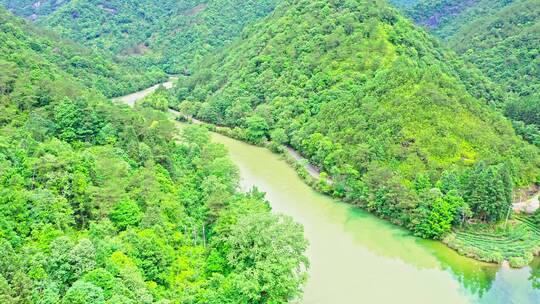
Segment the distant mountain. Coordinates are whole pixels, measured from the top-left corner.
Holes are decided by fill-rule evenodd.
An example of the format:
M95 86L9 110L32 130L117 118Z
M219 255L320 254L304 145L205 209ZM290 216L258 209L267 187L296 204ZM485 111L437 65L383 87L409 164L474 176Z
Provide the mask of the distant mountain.
M52 13L64 5L70 2L72 0L0 0L0 4L4 5L10 11L17 15L29 18L34 20L42 16L48 15Z
M473 66L466 66L448 50L385 3L380 1L359 1L287 0L273 14L245 31L241 40L204 60L190 77L181 79L177 92L180 109L210 123L236 127L235 135L257 144L268 139L292 146L334 178L337 195L361 205L378 214L410 228L420 235L437 237L438 233L425 231L426 212L439 208L421 192L436 185L443 194L446 175L460 176L452 188L457 188L478 219L498 218L511 202L507 192L498 199L490 196L480 200L495 212L488 216L470 195L478 185L466 182L473 171L510 169L514 185L527 185L534 181L538 173L538 151L517 137L509 121L486 104L490 90L478 91L483 79ZM503 173L489 173L495 179L494 184L509 182Z
M407 8L412 6L418 3L420 1L418 0L389 0L389 2L397 7L402 8Z
M474 64L510 95L506 96L506 114L513 119L520 134L535 144L540 145L540 70L540 0L424 0L405 11L419 24L426 27L434 34L447 41L448 45L467 61Z
M151 67L158 65L170 73L187 73L190 66L204 55L228 43L240 35L244 26L271 12L279 0L244 1L236 0L213 0L209 1L197 0L166 0L162 1L150 0L133 1L121 0L104 1L98 0L80 0L69 2L47 17L38 20L38 24L49 26L66 38L79 42L85 45L110 51L135 65Z
M503 8L518 2L524 2L513 0L417 0L411 5L409 5L406 12L417 24L425 26L438 36L444 39L448 39L464 28L468 27L471 23L475 22L479 19L495 15Z
M9 44L5 43L1 45L3 56L8 56L20 58L41 58L42 64L54 64L64 72L77 79L88 87L93 87L107 96L118 96L141 89L158 82L167 77L164 73L155 68L147 70L137 69L114 61L108 56L97 50L90 50L64 40L48 30L37 27L22 19L16 18L0 7L0 32L5 42L11 36L15 35L18 40Z

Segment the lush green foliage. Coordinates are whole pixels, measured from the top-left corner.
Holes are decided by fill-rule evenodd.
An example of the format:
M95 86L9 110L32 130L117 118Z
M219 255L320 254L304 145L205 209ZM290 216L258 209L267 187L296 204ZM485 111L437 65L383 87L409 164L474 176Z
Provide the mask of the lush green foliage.
M210 1L194 0L167 0L163 1L149 0L136 1L118 0L104 2L96 0L85 0L81 1L71 1L47 17L39 19L40 24L50 26L63 36L90 46L108 50L120 55L134 66L160 66L171 74L188 73L192 63L212 51L226 44L239 35L245 25L271 12L278 0L244 1L214 0Z
M485 167L481 162L468 176L468 181L466 199L474 213L482 220L497 221L504 219L508 213L512 203L512 181L507 166L502 165Z
M169 105L170 95L166 88L161 85L156 91L142 99L138 104L144 107L154 108L154 109L162 111L166 111L169 109Z
M405 9L410 7L418 3L420 1L418 0L391 0L387 1L399 8Z
M0 0L0 4L4 5L6 8L15 14L33 19L35 19L41 16L45 16L50 14L56 10L70 1L71 0L43 0L39 1L31 0Z
M463 59L474 64L482 70L484 74L502 87L507 93L504 106L506 115L511 118L518 133L530 142L540 146L539 135L540 120L538 118L540 99L540 53L538 47L540 40L540 2L536 0L484 0L474 1L452 0L424 0L408 10L408 14L418 23L427 26L433 33L447 41L449 46L459 53Z
M83 85L94 81L92 73L82 73L77 77L65 71L61 61L50 57L49 46L36 38L28 41L28 33L15 22L1 23L0 50L0 113L0 273L0 302L5 303L235 303L286 303L299 296L307 265L304 255L307 245L300 226L287 217L272 214L263 194L254 189L248 193L237 193L238 170L229 159L223 146L211 143L208 132L201 128L184 127L179 137L174 124L165 113L144 107L134 109L113 104L93 88Z
M45 69L47 64L52 63L88 87L93 87L108 96L118 96L141 89L166 78L165 74L156 69L145 72L114 62L102 53L91 51L61 40L52 33L40 29L12 16L0 7L0 49L3 59L0 63L2 70L0 77L9 77L11 63L6 61L17 62L23 64L30 59L41 67L34 70L35 75L23 75L29 78L39 78L38 73Z
M462 29L477 21L479 19L487 16L496 14L500 9L514 2L519 2L514 0L479 0L475 1L461 0L417 0L407 7L405 12L419 24L427 27L431 30L438 36L444 39L449 39ZM392 0L392 2L399 2L399 0Z
M310 1L288 0L270 17L246 31L242 40L201 64L192 77L181 78L177 92L180 110L212 123L236 127L240 137L255 143L265 141L278 134L281 142L292 146L333 177L335 195L358 204L384 217L415 230L420 236L441 237L460 216L471 210L475 219L496 220L507 210L509 192L514 185L526 185L536 180L538 173L538 151L517 138L510 123L471 94L486 97L485 92L473 92L467 82L475 72L464 67L452 54L440 48L436 42L386 5L377 1ZM478 174L494 185L504 185L499 196L493 196L490 189L474 191L479 185L473 181ZM445 198L451 185L441 177L453 175L456 200ZM439 195L425 197L423 193L434 187L439 188ZM415 183L420 177L429 187L416 187ZM426 228L425 223L433 223L433 230ZM471 166L481 162L487 165Z

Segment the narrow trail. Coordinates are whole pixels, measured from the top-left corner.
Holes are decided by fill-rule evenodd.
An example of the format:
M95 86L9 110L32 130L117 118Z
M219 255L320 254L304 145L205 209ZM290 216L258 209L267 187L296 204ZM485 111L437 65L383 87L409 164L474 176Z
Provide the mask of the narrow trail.
M304 165L304 166L306 170L309 174L312 177L319 180L321 171L319 167L316 166L309 163L307 159L302 156L299 152L295 150L291 147L287 146L286 149L289 155L290 155L298 162ZM326 179L327 183L331 184L333 183L332 179L328 178Z

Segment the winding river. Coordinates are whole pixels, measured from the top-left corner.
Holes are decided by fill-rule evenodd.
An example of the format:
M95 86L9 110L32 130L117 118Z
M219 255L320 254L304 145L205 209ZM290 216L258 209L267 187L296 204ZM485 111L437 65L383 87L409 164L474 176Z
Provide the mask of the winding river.
M387 303L514 303L519 304L540 303L540 260L536 259L528 268L516 269L478 262L461 256L441 243L417 238L405 230L377 218L359 209L316 193L299 179L295 171L276 155L266 149L252 146L218 134L213 134L213 140L227 146L232 159L241 170L241 187L246 190L254 186L267 193L267 197L274 211L289 215L304 226L306 239L311 243L307 253L311 264L308 282L304 289L304 297L301 302L307 304Z

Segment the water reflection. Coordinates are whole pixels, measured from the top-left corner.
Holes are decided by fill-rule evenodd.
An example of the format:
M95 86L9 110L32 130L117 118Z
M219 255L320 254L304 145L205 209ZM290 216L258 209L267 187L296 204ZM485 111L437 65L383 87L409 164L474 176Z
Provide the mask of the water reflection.
M386 222L380 223L376 223L376 227L366 229L366 220L373 216L357 208L351 208L349 218L345 224L347 233L351 233L356 236L359 243L378 255L383 255L390 258L397 258L419 269L441 269L451 273L472 298L481 299L491 288L495 279L500 266L481 262L462 256L453 250L449 250L445 245L435 241L419 239L411 235L411 233L401 228ZM352 230L359 229L364 229L369 232L378 227L379 229L378 233L356 233ZM404 241L406 239L414 239L414 245ZM380 230L382 224L386 228ZM362 221L360 225L356 221Z
M440 250L433 250L432 252L439 260L443 269L451 272L454 276L468 292L476 298L481 299L491 289L497 273L499 270L500 266L475 261L461 256L454 251Z

